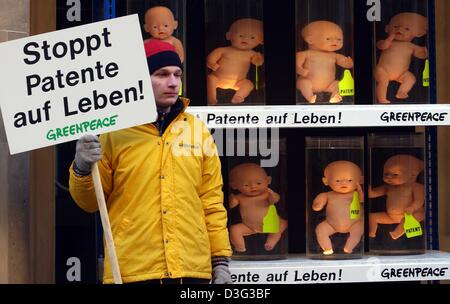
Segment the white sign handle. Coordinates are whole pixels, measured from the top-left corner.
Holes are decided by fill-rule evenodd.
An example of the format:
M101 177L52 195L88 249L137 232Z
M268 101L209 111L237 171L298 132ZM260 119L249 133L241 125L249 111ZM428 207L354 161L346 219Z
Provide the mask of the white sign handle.
M104 233L105 239L110 261L112 271L115 284L122 284L122 280L119 266L117 258L109 219L107 209L100 177L99 171L97 163L92 164L92 174L96 195L101 218L102 225Z

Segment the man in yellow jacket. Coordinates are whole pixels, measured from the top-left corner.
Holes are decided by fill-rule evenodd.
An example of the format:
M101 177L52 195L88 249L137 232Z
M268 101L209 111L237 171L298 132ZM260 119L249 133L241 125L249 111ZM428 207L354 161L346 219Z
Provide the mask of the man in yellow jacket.
M231 249L228 236L226 211L223 205L221 166L213 139L205 125L195 117L184 112L189 103L187 99L179 98L178 94L181 83L182 65L173 47L165 42L153 40L145 44L152 85L159 115L157 122L105 134L100 136L86 135L77 141L75 159L70 169L70 192L76 203L87 212L95 212L98 208L90 169L93 163L98 161L99 168L119 264L123 282L178 283L208 283L212 279L212 283L232 283L228 266ZM112 284L113 280L108 256L106 251L103 282Z

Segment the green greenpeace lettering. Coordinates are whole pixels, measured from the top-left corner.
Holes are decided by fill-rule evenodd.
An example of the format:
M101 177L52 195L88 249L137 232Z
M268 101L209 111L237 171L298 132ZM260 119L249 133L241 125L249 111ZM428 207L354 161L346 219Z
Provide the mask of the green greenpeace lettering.
M46 134L46 138L49 140L55 141L61 138L83 133L113 126L116 124L116 120L119 115L114 115L112 116L101 119L101 118L83 122L76 124L65 126L61 128L50 129Z

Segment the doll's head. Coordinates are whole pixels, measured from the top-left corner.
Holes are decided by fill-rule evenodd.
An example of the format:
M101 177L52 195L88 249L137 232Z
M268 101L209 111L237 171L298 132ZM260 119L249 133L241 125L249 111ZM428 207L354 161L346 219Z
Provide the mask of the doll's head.
M302 30L302 36L305 41L308 45L310 50L331 51L337 51L343 47L343 32L341 28L336 24L332 22L326 21L314 21L305 26Z
M268 187L271 182L271 177L266 174L265 170L258 165L253 163L244 163L234 167L230 172L229 176L230 186L233 190L238 190L242 194L249 196L257 196L262 194L267 191Z
M162 6L156 6L147 10L145 16L145 21L144 28L146 32L150 34L154 39L165 39L171 36L173 32L177 27L178 24L169 8Z
M383 178L384 182L390 185L400 185L404 184L408 182L415 182L417 177L423 169L423 161L413 156L404 154L400 154L391 157L386 161L384 165Z
M261 21L254 19L246 18L244 19L239 19L233 22L229 30L226 34L226 39L229 40L232 46L238 49L245 50L250 50L263 43L263 24Z
M359 167L355 164L349 161L334 161L326 166L322 180L325 185L330 187L333 191L344 194L352 192L358 189L358 185L363 183L363 178L362 173Z
M428 19L420 14L412 13L400 13L391 18L391 19L385 30L390 35L395 35L395 40L400 41L411 42L414 38L423 36L427 33L428 27Z

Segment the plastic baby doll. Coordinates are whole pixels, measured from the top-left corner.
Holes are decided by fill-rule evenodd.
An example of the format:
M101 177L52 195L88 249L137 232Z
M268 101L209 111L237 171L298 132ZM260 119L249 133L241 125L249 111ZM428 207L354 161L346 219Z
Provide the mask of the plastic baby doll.
M425 212L424 208L425 198L425 192L424 185L416 182L417 177L423 169L423 161L420 160L410 155L400 154L392 157L387 160L384 166L383 179L386 184L369 190L369 198L374 198L386 195L386 212L369 213L369 237L375 237L376 235L378 224L389 224L400 223L396 227L390 234L394 240L402 236L405 232L403 227L404 221L404 213L412 214L415 219L420 222L425 218Z
M353 59L334 52L343 48L343 34L342 30L337 24L327 21L314 21L305 26L302 31L302 37L308 45L308 50L296 53L296 72L298 76L296 86L309 103L315 103L317 98L317 93L326 92L331 93L329 103L338 103L343 100L339 93L339 82L336 78L336 64L344 68L349 69L353 67Z
M263 23L255 19L238 19L232 23L229 30L226 34L226 39L230 41L231 45L227 47L222 47L214 49L207 57L207 67L212 70L207 79L207 88L208 104L213 105L217 104L217 97L216 89L218 88L235 90L236 92L230 101L235 104L244 102L245 98L250 94L254 87L253 83L246 78L251 65L260 66L264 63L264 58L262 54L253 50L254 48L263 43Z
M266 174L265 170L258 165L253 163L243 163L233 168L230 172L230 187L234 190L238 190L240 193L230 195L229 202L230 209L239 206L239 210L242 218L242 223L231 225L230 230L230 239L237 252L245 252L246 250L244 237L258 233L264 233L264 219L268 213L270 206L278 203L281 196L269 188L271 181L271 177ZM268 234L264 247L268 251L272 250L281 238L282 234L287 227L287 221L277 216L279 221L279 227L278 232Z
M413 56L425 60L428 56L428 52L427 48L416 45L410 42L415 38L424 36L427 32L428 26L428 21L426 17L415 13L401 13L394 16L386 27L386 33L389 35L387 39L378 41L377 46L382 52L375 70L375 79L377 83L376 91L377 101L380 103L390 103L386 96L388 87L390 81L397 81L400 85L395 97L399 99L404 99L408 97L408 94L416 82L416 77L408 70Z
M320 211L326 206L326 219L318 225L315 229L317 240L323 251L323 255L329 255L334 253L331 241L330 236L336 233L349 233L346 243L343 249L345 253L352 253L353 249L361 240L364 229L363 215L362 207L358 206L360 215L352 219L350 213L351 205L356 195L359 204L363 202L364 195L360 185L363 180L360 168L352 162L346 161L336 161L327 165L324 171L324 176L322 180L325 185L330 187L332 191L320 193L313 201L312 208L315 211Z
M174 16L171 11L171 10L166 7L162 6L156 6L147 10L145 16L145 21L144 28L147 33L152 37L147 40L153 39L157 39L172 44L175 48L176 52L179 56L182 63L184 60L184 50L181 41L172 35L175 29L177 29L178 23L174 18Z

